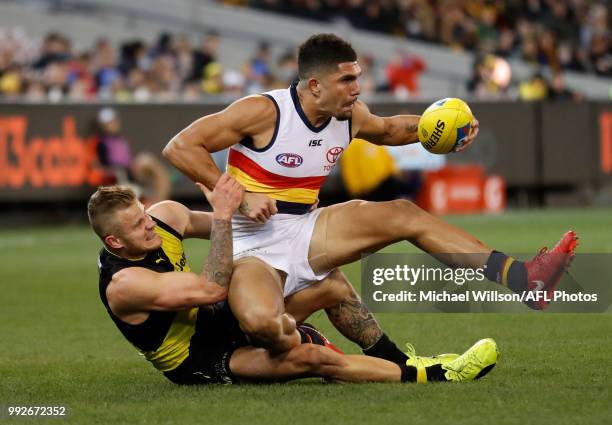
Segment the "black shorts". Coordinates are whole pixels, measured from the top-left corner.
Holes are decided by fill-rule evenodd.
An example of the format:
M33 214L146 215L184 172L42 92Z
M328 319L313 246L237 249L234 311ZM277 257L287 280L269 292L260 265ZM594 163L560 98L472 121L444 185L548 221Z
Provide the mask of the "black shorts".
M229 365L232 354L237 348L248 345L246 337L240 328L237 320L233 315L225 302L223 305L212 308L204 307L200 308L196 325L196 330L190 342L189 356L175 369L163 373L166 377L176 384L187 385L210 384L230 384L238 382L237 378L232 374Z

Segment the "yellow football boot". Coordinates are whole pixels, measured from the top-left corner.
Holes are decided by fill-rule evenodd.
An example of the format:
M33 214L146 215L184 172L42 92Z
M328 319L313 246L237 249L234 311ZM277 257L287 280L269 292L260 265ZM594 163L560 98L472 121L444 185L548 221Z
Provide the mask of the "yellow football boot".
M497 363L499 352L496 342L490 338L486 338L477 342L464 353L455 359L441 366L446 371L444 375L448 381L460 382L478 379L487 374Z
M442 367L448 363L457 359L460 355L456 354L451 354L447 353L429 357L427 356L417 356L414 346L412 344L406 343L407 351L404 353L409 357L406 363L407 366L411 366L417 368L417 383L426 383L428 380L427 368L433 367L437 368ZM439 373L435 374L439 376Z

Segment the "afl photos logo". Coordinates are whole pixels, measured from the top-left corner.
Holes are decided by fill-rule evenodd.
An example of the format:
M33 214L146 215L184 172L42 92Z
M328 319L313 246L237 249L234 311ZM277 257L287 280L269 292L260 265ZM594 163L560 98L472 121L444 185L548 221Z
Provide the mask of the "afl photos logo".
M339 147L333 147L327 151L327 161L332 164L336 163L339 157L342 153L344 149L345 148Z
M295 168L300 166L303 162L303 158L299 155L292 153L283 153L276 156L276 161L282 166L290 168Z

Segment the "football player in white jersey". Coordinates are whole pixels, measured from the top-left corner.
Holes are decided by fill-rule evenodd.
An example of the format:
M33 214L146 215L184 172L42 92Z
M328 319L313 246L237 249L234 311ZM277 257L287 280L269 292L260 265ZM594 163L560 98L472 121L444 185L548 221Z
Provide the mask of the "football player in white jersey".
M380 145L403 145L417 142L418 115L382 117L373 114L359 98L361 69L351 44L332 34L319 34L311 37L300 46L298 57L299 81L287 89L239 99L222 111L200 118L177 134L164 149L164 157L192 179L213 188L221 174L209 154L230 147L228 170L246 189L239 213L234 216L234 270L229 292L229 302L243 329L255 343L275 351L284 351L299 344L300 340L294 319L284 312L283 298L322 279L337 267L360 259L361 255L405 239L449 265L461 267L485 267L487 278L520 293L537 289L544 282L543 290L552 293L572 258L577 242L576 234L571 231L566 233L554 249L540 252L532 261L521 262L492 249L468 233L429 214L407 200L384 202L353 201L308 211L322 181L350 138L358 137ZM344 335L358 342L367 354L388 357L395 347L380 330L371 314L357 297L353 297L329 317ZM478 132L478 122L474 120L470 134L460 150L470 146ZM547 306L545 302L533 302L529 307L541 309ZM318 136L327 130L334 141ZM344 124L348 134L341 133Z

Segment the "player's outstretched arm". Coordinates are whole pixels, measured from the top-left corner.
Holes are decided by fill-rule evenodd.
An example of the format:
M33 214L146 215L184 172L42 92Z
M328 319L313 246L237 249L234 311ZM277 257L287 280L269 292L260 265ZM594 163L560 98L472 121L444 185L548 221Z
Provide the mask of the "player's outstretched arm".
M393 146L404 145L418 142L418 135L417 133L420 116L416 115L398 115L390 117L382 117L372 114L365 103L358 101L353 112L353 131L355 136L379 145L386 145Z
M358 101L355 106L353 114L353 131L355 136L366 140L378 145L398 146L410 144L418 142L418 124L421 116L416 115L398 115L390 117L380 117L371 113L365 103ZM462 146L455 151L459 152L465 150L475 139L479 130L479 125L478 120L474 119L470 134Z
M240 142L244 137L253 137L268 126L274 126L276 112L272 103L263 96L250 96L238 100L220 112L202 117L192 123L173 137L163 150L163 155L177 168L193 180L202 183L210 189L214 188L221 174L210 154L222 150Z

